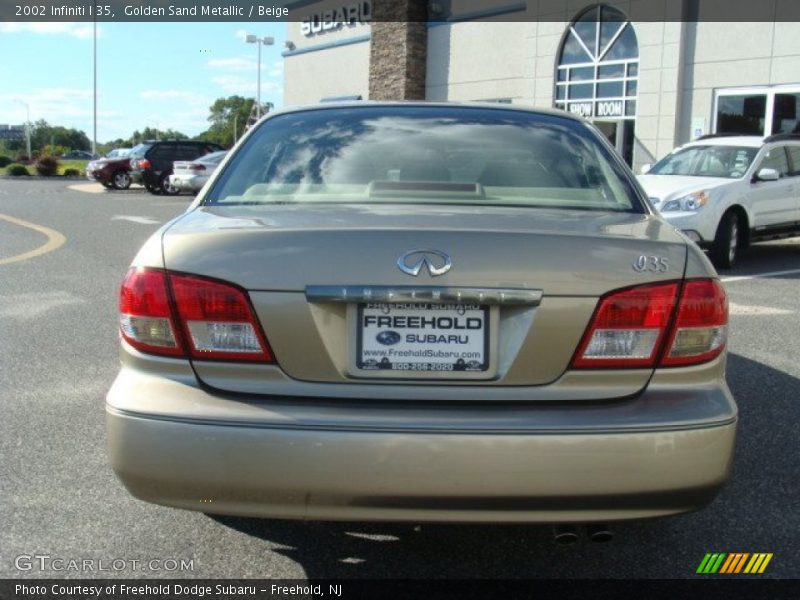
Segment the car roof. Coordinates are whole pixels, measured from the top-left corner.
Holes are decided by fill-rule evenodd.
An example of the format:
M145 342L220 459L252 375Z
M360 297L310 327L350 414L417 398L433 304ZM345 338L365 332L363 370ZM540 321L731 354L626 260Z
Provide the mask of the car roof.
M542 108L524 105L493 102L440 102L418 101L385 101L364 100L356 101L327 102L284 108L270 112L261 119L267 119L282 114L315 110L327 110L339 108L416 107L429 108L433 107L448 108L471 108L492 109L500 111L513 111L560 117L582 122L588 122L588 120L575 114L557 108Z
M718 137L710 137L703 139L698 139L683 145L682 147L705 146L739 146L760 148L764 143L764 138L760 136L722 136Z

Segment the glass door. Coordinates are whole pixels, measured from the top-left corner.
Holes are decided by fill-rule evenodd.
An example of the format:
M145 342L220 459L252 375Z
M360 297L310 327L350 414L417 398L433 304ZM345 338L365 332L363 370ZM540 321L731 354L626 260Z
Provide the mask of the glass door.
M633 161L633 150L635 122L630 120L608 121L597 120L593 123L606 137L629 166L631 166Z

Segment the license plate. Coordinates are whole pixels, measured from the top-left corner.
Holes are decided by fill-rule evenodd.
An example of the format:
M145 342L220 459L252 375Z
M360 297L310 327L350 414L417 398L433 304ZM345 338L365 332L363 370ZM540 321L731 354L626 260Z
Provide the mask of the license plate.
M488 345L489 337L489 311L487 306L459 304L399 304L370 303L358 305L358 317L356 362L359 369L379 371L458 372L485 372L489 367Z

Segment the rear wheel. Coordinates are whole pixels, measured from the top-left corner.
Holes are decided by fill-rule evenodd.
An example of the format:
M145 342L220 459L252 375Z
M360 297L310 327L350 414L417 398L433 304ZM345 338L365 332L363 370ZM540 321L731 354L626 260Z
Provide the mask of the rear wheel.
M723 217L718 227L716 236L710 250L709 254L712 261L717 268L726 269L733 267L738 257L740 246L740 220L738 215L734 212L728 212Z
M177 195L180 190L176 187L170 183L168 174L166 174L161 176L160 183L160 187L163 194L168 195Z
M144 185L147 191L152 194L156 195L161 194L161 190L160 187L145 183Z
M115 172L112 177L112 183L114 188L118 190L124 190L129 188L131 183L130 175L124 170L120 170Z

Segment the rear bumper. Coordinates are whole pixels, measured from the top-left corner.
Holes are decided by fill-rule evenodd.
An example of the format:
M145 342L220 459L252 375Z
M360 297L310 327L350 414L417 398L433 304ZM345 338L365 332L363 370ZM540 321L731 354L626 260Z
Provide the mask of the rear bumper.
M377 520L463 522L584 522L647 518L695 510L709 503L728 477L732 459L736 424L735 407L725 386L713 391L732 406L729 417L715 424L666 428L601 429L560 427L556 430L465 430L455 412L451 428L424 429L311 424L290 417L291 404L261 405L265 420L222 420L205 415L183 416L140 413L119 405L131 405L131 396L172 403L170 388L185 395L186 406L199 406L205 394L212 403L237 405L247 401L222 398L192 386L159 383L159 378L133 375L129 372L116 381L108 397L107 422L110 457L115 472L133 495L149 502L204 512L260 517L337 520ZM661 402L646 392L635 403ZM581 408L575 418L587 418ZM585 413L598 417L596 408Z
M197 191L201 189L207 180L207 177L197 176L198 175L178 174L173 173L170 177L170 183L181 190L188 191Z
M160 174L149 170L144 171L140 170L131 170L130 175L132 183L143 185L149 185L154 186L158 184Z

